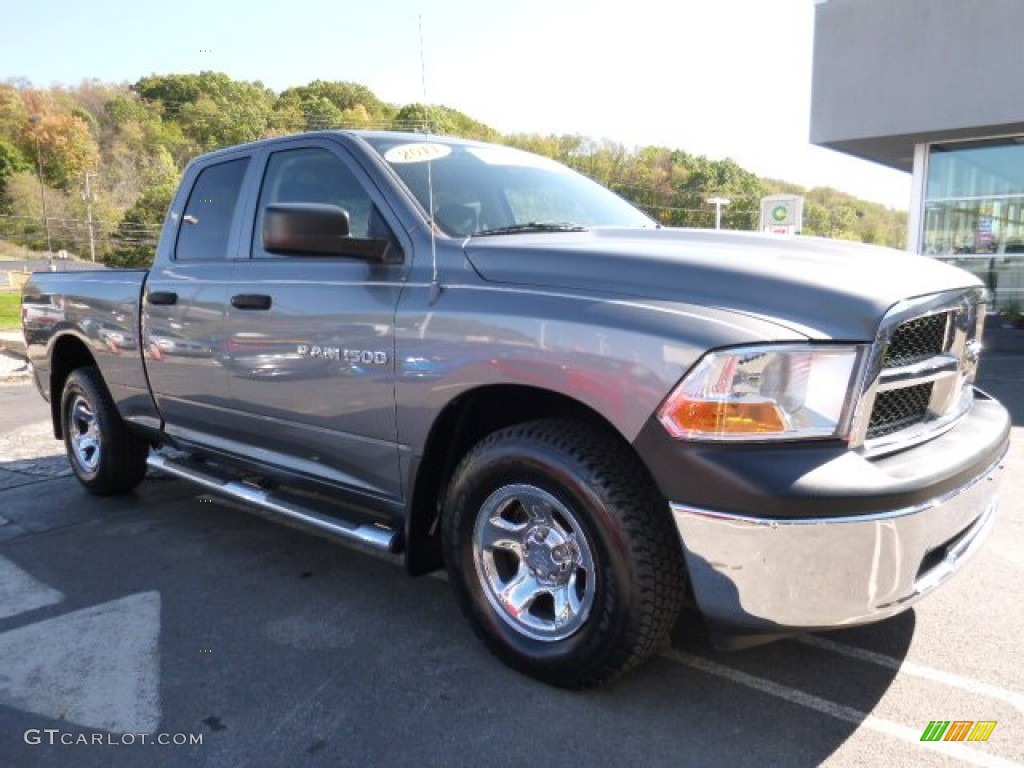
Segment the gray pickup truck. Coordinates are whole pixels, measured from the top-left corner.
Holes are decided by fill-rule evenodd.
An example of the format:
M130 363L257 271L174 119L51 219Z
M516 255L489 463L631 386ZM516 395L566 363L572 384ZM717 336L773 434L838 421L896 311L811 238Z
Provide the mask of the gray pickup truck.
M679 623L704 620L718 646L735 647L803 631L871 622L901 612L947 579L976 551L991 526L1010 425L1006 410L974 386L987 298L978 281L959 269L895 251L820 240L664 229L609 191L552 161L504 147L406 133L322 132L273 139L214 152L192 162L170 207L151 270L34 275L25 290L25 322L34 374L77 478L93 494L129 493L152 467L244 503L254 511L323 535L400 557L413 575L445 567L460 605L483 642L508 665L557 686L585 687L613 678L649 656ZM59 315L36 324L37 307L60 307Z

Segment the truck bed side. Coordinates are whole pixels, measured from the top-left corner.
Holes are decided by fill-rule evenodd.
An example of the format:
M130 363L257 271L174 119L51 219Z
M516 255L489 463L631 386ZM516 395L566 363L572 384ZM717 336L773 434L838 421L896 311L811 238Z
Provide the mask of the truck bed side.
M122 416L128 420L150 426L158 426L157 412L148 387L140 342L140 303L147 270L98 270L72 273L34 273L25 287L23 303L23 321L29 358L33 366L37 386L56 414L65 378L71 369L90 359L99 369ZM59 431L59 420L55 418L55 432Z

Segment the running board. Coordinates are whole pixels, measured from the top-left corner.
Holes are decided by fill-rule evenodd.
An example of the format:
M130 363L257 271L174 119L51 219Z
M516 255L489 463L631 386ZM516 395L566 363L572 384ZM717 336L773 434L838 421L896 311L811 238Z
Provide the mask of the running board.
M148 466L192 483L213 492L252 505L254 512L267 519L292 525L328 538L349 543L357 543L383 552L394 553L399 552L400 538L397 532L376 525L360 524L347 525L342 521L277 496L272 492L232 479L226 479L155 453L151 453L147 460Z

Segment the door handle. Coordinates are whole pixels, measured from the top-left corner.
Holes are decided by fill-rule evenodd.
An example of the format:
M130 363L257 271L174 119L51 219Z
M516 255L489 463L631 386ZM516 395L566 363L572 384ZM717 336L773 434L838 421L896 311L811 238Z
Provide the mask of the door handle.
M271 308L273 298L269 295L259 294L239 294L231 297L231 305L236 308L242 310L267 310Z
M148 302L153 305L175 305L179 296L174 292L150 291L148 294Z

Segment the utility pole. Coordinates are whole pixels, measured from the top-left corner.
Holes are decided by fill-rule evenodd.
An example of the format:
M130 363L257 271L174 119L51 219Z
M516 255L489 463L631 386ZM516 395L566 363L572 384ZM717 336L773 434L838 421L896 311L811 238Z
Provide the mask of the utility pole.
M729 205L732 202L728 199L720 197L713 197L706 200L707 203L715 205L715 229L717 230L721 228L721 211L723 206Z
M40 187L43 220L47 241L47 250L49 254L53 252L47 211L43 178L43 168L41 158L41 151L38 133L33 131L37 152L37 168ZM34 114L30 116L29 121L33 126L37 126L42 120L42 116L38 114Z
M90 177L99 175L94 172L85 172L85 184L83 197L86 203L87 211L87 220L90 254L92 262L96 261L93 221L92 216L92 203L93 197L90 186Z

